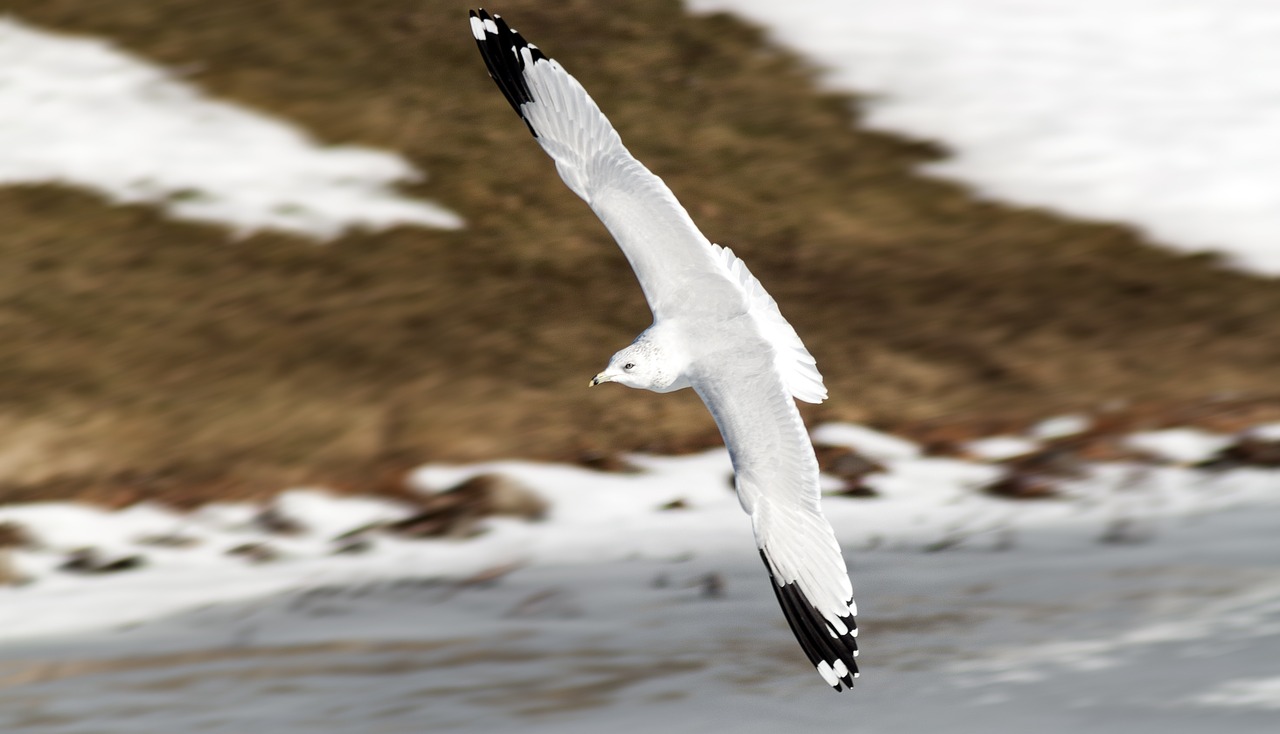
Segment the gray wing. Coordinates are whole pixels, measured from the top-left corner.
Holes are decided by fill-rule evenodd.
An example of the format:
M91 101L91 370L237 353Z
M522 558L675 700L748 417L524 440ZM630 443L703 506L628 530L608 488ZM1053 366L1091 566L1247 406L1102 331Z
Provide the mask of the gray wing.
M842 685L852 686L857 673L856 610L846 566L832 528L821 512L818 465L809 437L795 405L762 344L760 350L740 350L731 359L717 360L714 371L691 376L692 385L716 420L732 459L740 502L751 517L757 544L774 583L774 590L791 627L812 664L838 692Z
M564 182L591 207L616 240L636 274L652 311L657 317L701 311L740 312L746 307L741 289L728 279L708 239L701 233L669 188L627 151L616 131L578 81L499 18L482 10L471 14L471 28L491 76L556 166Z

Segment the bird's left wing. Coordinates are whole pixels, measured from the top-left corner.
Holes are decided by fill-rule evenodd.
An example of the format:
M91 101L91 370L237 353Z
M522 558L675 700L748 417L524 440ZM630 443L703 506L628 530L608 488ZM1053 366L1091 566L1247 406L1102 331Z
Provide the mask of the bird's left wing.
M691 383L717 422L732 460L739 499L751 518L756 541L786 618L811 663L834 689L852 685L857 674L856 609L846 565L832 528L820 509L819 469L811 443L800 415L765 349L737 350L731 357L718 361L712 371L691 375Z
M614 237L633 268L652 311L657 317L709 310L740 312L748 306L742 288L730 279L718 255L667 186L628 151L611 124L577 80L506 24L502 18L482 10L471 12L470 26L492 78L552 160L565 183L592 208Z

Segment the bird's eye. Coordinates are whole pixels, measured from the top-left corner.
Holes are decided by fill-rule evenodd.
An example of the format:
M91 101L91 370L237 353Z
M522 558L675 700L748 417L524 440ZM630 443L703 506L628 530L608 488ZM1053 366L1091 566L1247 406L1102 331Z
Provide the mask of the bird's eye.
M624 364L623 369L627 371L634 369L635 365L636 364L632 363L628 362L629 363Z

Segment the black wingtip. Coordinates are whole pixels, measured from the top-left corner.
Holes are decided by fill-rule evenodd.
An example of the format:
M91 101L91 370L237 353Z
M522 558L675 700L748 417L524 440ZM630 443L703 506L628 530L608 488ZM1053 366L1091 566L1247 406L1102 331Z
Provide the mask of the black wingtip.
M857 661L856 622L852 615L840 618L848 630L843 634L837 634L817 609L804 595L795 583L779 584L765 551L761 548L760 553L770 576L770 582L788 623L810 662L837 692L842 692L845 687L852 688L858 672Z
M546 58L542 52L513 29L497 14L491 14L482 8L469 11L469 19L472 32L490 75L515 111L519 114L535 138L538 134L523 113L521 106L534 101L525 77L526 53L529 65Z

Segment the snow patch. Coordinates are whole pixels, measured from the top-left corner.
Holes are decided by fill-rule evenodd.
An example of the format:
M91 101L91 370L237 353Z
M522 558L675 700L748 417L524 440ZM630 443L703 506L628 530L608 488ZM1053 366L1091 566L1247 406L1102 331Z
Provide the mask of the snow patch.
M912 442L856 424L832 423L822 425L812 432L812 440L818 444L849 447L871 459L879 461L889 461L918 458L921 453L920 448Z
M780 42L818 62L833 87L865 93L869 125L944 141L957 155L926 168L933 174L969 182L994 198L1054 208L1074 215L1135 223L1158 241L1186 251L1216 250L1244 268L1280 275L1280 103L1280 5L1272 0L1080 0L1048 3L1040 0L791 0L689 0L695 11L729 10L767 26Z
M496 568L644 561L671 562L698 557L752 558L754 546L749 519L743 515L731 484L731 465L724 448L686 456L627 456L638 472L613 474L569 465L514 461L420 467L411 477L411 486L422 492L442 491L480 474L501 473L538 494L550 509L537 523L492 516L469 539L413 538L372 530L354 552L336 537L374 524L407 518L421 508L376 498L336 496L315 490L291 490L277 497L271 508L289 526L287 532L262 521L263 506L221 502L187 514L145 503L117 512L63 503L0 506L0 522L13 521L37 541L37 546L8 549L11 564L30 584L0 589L0 640L105 628L133 623L212 603L246 599L303 587L366 583L405 577L460 580ZM1277 471L1249 467L1212 473L1185 467L1090 462L1083 478L1063 482L1060 502L1015 502L979 492L1003 472L991 463L922 456L914 443L854 424L826 424L812 432L816 442L851 447L884 464L887 470L864 479L878 494L873 498L825 497L821 505L843 547L919 550L939 546L987 547L1034 527L1083 527L1092 538L1118 518L1149 528L1168 517L1192 517L1223 507L1278 503ZM1103 663L1116 645L1148 644L1154 639L1202 639L1207 628L1190 616L1177 628L1151 626L1124 639L1091 641L1067 652L1077 667ZM58 569L74 550L91 546L110 558L141 556L140 566L103 575L70 574ZM1266 629L1247 599L1235 598L1213 614L1238 629ZM1255 601L1259 609L1280 597L1279 584ZM258 557L228 550L266 545L271 552ZM1059 651L1035 651L1022 662L1053 658Z
M1124 442L1130 447L1172 462L1190 464L1207 460L1227 446L1233 441L1230 437L1209 433L1195 428L1177 428L1172 429L1131 434Z
M965 446L966 451L976 458L992 461L1000 461L1032 453L1039 449L1040 445L1037 441L1015 436L994 436L968 442Z
M1246 431L1244 435L1257 440L1266 441L1280 441L1280 422L1276 422L1255 426Z
M460 218L440 206L397 194L395 185L424 177L399 155L357 146L322 146L293 125L238 105L210 99L172 73L98 39L55 34L0 16L0 184L63 183L97 190L118 203L155 203L175 218L225 224L241 235L268 228L328 240L353 227L379 229L402 224L451 229L463 226Z
M1034 425L1028 432L1031 437L1044 441L1059 439L1080 434L1090 429L1094 423L1089 417L1082 415L1064 415L1047 419Z

